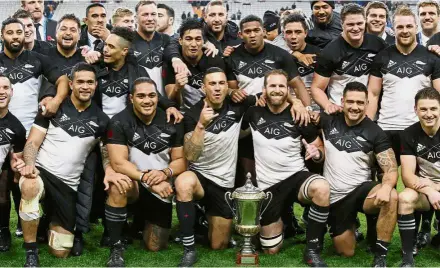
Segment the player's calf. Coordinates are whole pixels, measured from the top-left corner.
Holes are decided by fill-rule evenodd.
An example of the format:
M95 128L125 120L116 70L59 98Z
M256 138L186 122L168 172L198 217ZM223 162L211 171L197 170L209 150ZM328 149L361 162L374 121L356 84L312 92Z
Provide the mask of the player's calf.
M284 240L283 233L283 222L280 217L277 222L275 222L265 226L262 226L260 233L260 240L261 246L264 252L264 253L268 254L273 255L278 253L282 247L283 241Z

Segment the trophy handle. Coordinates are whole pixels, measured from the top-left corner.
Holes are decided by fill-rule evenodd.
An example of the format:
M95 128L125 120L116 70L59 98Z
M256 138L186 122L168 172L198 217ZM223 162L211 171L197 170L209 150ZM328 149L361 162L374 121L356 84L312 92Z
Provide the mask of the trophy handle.
M260 221L262 217L262 215L263 215L265 211L268 207L271 201L272 201L273 195L271 192L267 192L266 194L266 198L263 200L268 200L269 198L269 200L266 205L266 206L262 211L260 214Z
M236 216L236 215L234 211L234 210L230 204L230 200L232 200L231 193L232 192L226 192L225 195L225 200L228 206L231 210L235 218Z

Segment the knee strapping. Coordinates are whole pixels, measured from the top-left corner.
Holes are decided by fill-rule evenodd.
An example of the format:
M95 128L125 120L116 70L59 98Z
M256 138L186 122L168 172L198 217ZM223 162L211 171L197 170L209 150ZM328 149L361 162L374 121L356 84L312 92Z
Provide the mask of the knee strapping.
M260 239L261 245L263 249L271 249L275 248L283 242L283 235L281 232L281 234L270 237L264 237L260 235Z
M44 190L44 184L41 178L38 176L36 179L39 186L39 191L35 197L30 200L27 200L21 199L19 210L19 215L22 220L26 221L30 221L38 219L40 216L39 200L40 200ZM19 185L20 189L25 179L23 176L21 179L20 177Z
M61 251L69 250L73 247L74 235L72 234L67 234L59 233L53 230L50 230L49 243L49 245L52 249L57 250L63 250Z

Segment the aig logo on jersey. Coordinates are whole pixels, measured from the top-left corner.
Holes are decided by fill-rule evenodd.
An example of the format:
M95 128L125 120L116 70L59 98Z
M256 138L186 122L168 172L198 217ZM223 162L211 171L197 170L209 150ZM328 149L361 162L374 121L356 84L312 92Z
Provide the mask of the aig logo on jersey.
M343 136L334 138L330 138L328 139L333 146L340 151L344 151L349 153L359 151L363 151L367 153L372 150L371 146L363 137L351 135L346 135L348 136Z
M128 94L129 88L128 83L128 79L124 78L126 79L121 79L117 81L111 83L107 83L107 80L101 79L101 85L104 85L104 90L103 94L104 94L110 97L120 97Z
M210 124L206 130L210 132L215 134L219 134L220 132L224 132L228 130L233 124L238 122L240 119L235 111L228 111L226 114L219 116L219 118L210 123Z
M399 64L390 61L388 64L387 69L385 69L385 73L390 72L388 73L398 77L399 78L411 78L421 74L423 75L426 69L426 68L430 65L426 64L425 60L419 60L421 59L413 61L406 62L402 62Z
M296 129L296 128L292 122L282 122L284 121L276 122L271 121L268 124L264 118L260 117L255 125L253 122L251 125L253 129L263 135L267 139L274 139L278 140L288 136L292 136L293 138L297 138L300 134Z
M99 127L98 123L93 120L97 119L89 118L83 121L79 120L78 121L70 120L67 115L63 114L58 118L50 120L55 127L60 127L68 134L73 137L85 138L86 137L94 136L96 132Z
M246 76L250 78L254 78L261 77L268 71L275 69L275 61L268 59L264 59L255 62L251 64L248 64L242 61L239 61L235 64L239 67L237 69L239 74L245 75Z

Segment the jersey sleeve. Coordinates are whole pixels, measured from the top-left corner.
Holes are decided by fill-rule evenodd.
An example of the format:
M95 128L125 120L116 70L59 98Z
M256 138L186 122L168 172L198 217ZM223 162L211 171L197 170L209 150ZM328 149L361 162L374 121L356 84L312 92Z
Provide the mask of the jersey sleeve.
M46 117L43 116L41 111L39 111L36 117L34 122L34 126L35 126L42 129L47 130L49 126L50 122L50 119Z
M13 145L14 152L17 153L22 152L24 148L26 141L26 130L22 124L17 120L17 127L15 131L15 139Z
M288 81L290 81L295 78L299 75L298 70L297 64L295 62L294 58L288 53L286 51L282 50L283 54L282 59L282 69L286 71L288 75Z
M321 112L320 115L319 128L324 129L326 129L332 118L332 115L328 115L327 113L323 112Z
M184 127L182 123L178 123L174 125L175 129L176 129L176 133L173 144L170 146L175 147L179 147L183 146L184 138Z
M318 136L318 131L317 127L312 124L308 124L307 126L301 126L299 129L302 136L306 141L307 143L311 143L316 140L316 139Z
M164 34L163 33L164 43L164 47L163 60L166 62L170 61L174 58L181 58L181 56L179 52L179 44L177 40L173 38L170 38L168 35Z
M102 112L100 116L100 120L99 127L95 135L96 138L102 138L103 142L106 143L106 141L105 141L107 137L106 132L107 134L110 119L109 118L106 114Z
M413 139L413 136L411 132L407 130L404 130L401 134L401 146L400 151L401 149L401 155L412 155L416 156L417 155L416 152L415 143Z
M107 145L108 144L126 145L128 144L128 140L126 135L124 131L123 123L118 119L114 118L112 118L108 126L107 136L105 140Z
M47 79L50 83L55 84L58 79L62 74L58 66L59 65L54 64L51 61L49 57L38 53L35 53L40 61L42 65L42 72L43 74Z
M197 122L192 116L187 113L186 112L184 119L183 118L184 128L184 134L186 134L190 132L194 131L195 128L197 124ZM191 111L189 112L193 112L195 111Z
M252 107L248 109L245 113L243 117L242 123L241 125L241 129L244 130L248 129L250 126L251 116L253 112L253 108Z
M382 53L378 53L374 58L372 65L371 64L370 75L377 77L382 78L383 76L381 71L384 63L384 54Z
M234 73L233 69L233 62L231 56L224 58L225 65L225 69L228 82L229 81L237 80L237 79Z
M325 49L317 58L317 60L315 68L315 72L320 75L324 77L330 78L335 68L334 64L332 60L326 57L327 53L329 53L329 51L325 51Z
M388 137L384 131L379 127L373 123L371 123L378 127L375 129L376 133L376 137L374 141L373 150L375 154L377 154L389 149L392 149L392 146L390 141Z
M433 55L434 59L433 70L431 77L431 80L435 80L440 78L440 57L436 56L438 55Z
M175 73L171 62L167 62L167 63L164 67L164 85L166 86L171 84L175 84Z

